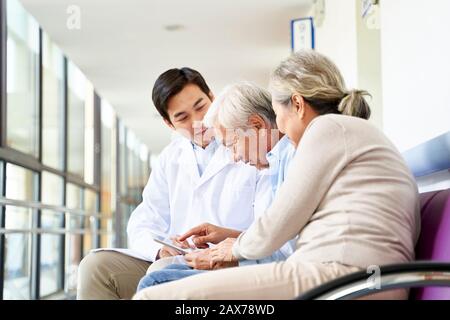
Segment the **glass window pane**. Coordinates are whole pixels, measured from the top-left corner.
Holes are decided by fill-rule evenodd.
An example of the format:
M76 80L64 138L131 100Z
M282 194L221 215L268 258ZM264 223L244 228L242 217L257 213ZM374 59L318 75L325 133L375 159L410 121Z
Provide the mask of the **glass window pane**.
M102 146L101 151L101 192L102 190L101 199L101 211L106 214L111 215L113 210L113 196L115 181L115 165L116 161L115 154L115 146L113 134L113 130L115 119L115 115L113 110L109 103L102 99L101 108L101 142Z
M101 218L100 225L101 223L101 233L102 231L101 238L101 242L100 246L103 247L114 247L114 242L115 242L113 230L113 222L111 218L105 217L106 218Z
M65 288L66 292L73 292L76 288L78 266L81 260L82 234L68 233L66 236L66 245L65 268ZM68 183L66 189L66 207L74 209L82 209L83 202L82 199L82 189L75 185ZM84 217L82 216L70 214L66 214L66 227L67 231L71 231L80 230L83 225L83 221Z
M35 187L36 178L36 174L32 171L19 166L8 163L6 169L6 179L7 177L6 186L6 197L12 199L19 200L32 201L36 200L36 195L37 195Z
M134 133L128 130L127 135L127 145L128 151L127 149L128 160L127 158L128 166L128 196L133 197L131 198L136 198L136 195L140 179L139 170L139 143Z
M64 62L64 58L62 53L59 48L55 45L45 33L43 33L43 46L42 50L43 92L43 120L42 118L43 150L42 159L44 164L62 170L63 168L64 154Z
M73 63L69 61L67 73L68 79L68 159L68 171L84 178L84 138L85 116L85 108L87 80L82 73Z
M67 183L66 188L66 205L68 208L75 209L82 209L82 189L79 187L71 183Z
M62 235L48 234L41 234L41 254L40 287L40 296L43 297L57 292L62 290L62 284L61 275L63 271L62 264L62 249L63 237ZM61 219L56 219L55 223L60 220Z
M63 206L63 193L64 181L62 177L58 175L45 171L43 171L41 176L42 184L42 202L46 204L58 206Z
M14 234L5 234L5 259L4 282L3 298L7 300L12 299L31 299L31 236L30 234L14 233Z
M127 194L127 156L126 133L126 128L123 124L121 120L119 123L119 144L120 166L120 176L119 180L120 188L120 194L124 196L128 195Z
M4 162L0 160L0 183L1 181L0 186L0 195L2 196L4 195L3 190L3 181L5 173L4 166Z
M18 0L8 0L7 3L7 145L22 152L38 157L39 149L38 143L39 137L39 103L38 92L39 70L39 26L32 16L27 13Z
M83 238L83 256L86 256L90 250L97 246L97 242L95 238L93 238L97 235L93 233L97 230L97 225L96 218L89 216L85 216L85 223L84 227L86 231ZM88 213L98 213L98 197L97 193L91 190L85 190L85 211Z
M40 295L43 297L56 292L62 289L61 277L63 270L62 244L63 244L64 235L48 234L42 234L41 239L41 261ZM63 205L63 191L64 181L62 177L48 172L42 172L42 202L46 204L55 205ZM41 217L41 227L44 229L61 229L63 225L63 213L43 209Z
M144 188L147 182L149 175L149 155L148 148L144 145L142 144L140 148L141 172L141 180L140 185L142 190Z
M84 166L85 170L84 177L86 183L90 184L94 184L94 90L92 85L90 82L86 82L86 89L85 112L85 133L84 137L85 141L85 151Z
M31 171L15 165L8 163L6 169L6 197L11 199L29 201L35 201L37 193L35 184L36 180L36 174ZM11 206L7 206L6 209L5 224L5 228L10 229L30 229L32 226L32 210L26 208Z
M4 277L5 281L4 288L4 299L29 299L31 290L30 274L31 270L31 237L30 233L13 233L5 235L5 264ZM12 164L7 164L6 169L6 197L17 200L32 201L36 201L37 190L36 186L37 176L34 172ZM7 206L5 212L5 229L30 229L32 226L32 210L18 207Z

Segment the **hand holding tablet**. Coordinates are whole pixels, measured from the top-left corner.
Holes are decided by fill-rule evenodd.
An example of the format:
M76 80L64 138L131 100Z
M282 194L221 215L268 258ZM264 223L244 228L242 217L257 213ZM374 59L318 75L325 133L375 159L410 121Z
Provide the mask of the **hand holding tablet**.
M153 240L168 247L172 248L178 251L183 255L191 252L195 250L196 249L190 248L183 248L180 246L176 244L174 244L172 240L166 237L158 235L153 235Z

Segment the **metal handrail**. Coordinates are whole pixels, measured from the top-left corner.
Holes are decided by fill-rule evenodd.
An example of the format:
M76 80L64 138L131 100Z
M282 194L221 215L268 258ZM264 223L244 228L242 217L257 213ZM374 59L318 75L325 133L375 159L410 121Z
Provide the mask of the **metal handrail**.
M40 228L18 229L12 229L0 228L0 234L12 234L23 233L46 234L53 234L57 235L68 234L89 234L94 236L103 234L106 235L111 233L104 230L99 231L94 229L90 230L89 228L83 229L70 229L58 228L52 229Z
M50 205L42 203L36 202L19 200L6 198L4 197L0 197L0 205L22 207L31 209L48 210L56 212L63 212L68 213L73 215L84 216L89 216L97 218L112 219L112 217L109 217L105 214L88 212L78 209L69 208L62 206Z

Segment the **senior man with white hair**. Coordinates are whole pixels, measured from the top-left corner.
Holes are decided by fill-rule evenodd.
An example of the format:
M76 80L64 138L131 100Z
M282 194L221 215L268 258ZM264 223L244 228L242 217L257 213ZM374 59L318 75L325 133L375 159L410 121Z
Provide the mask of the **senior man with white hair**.
M205 125L216 128L216 135L223 144L231 149L235 161L243 161L259 169L261 175L270 175L271 187L271 196L260 197L259 202L255 198L255 208L262 208L254 211L256 215L262 214L270 204L277 190L284 180L288 165L296 150L290 140L277 129L275 113L272 108L270 94L265 90L250 83L239 83L226 87L214 101L204 119ZM270 256L259 260L246 260L233 263L227 263L213 262L209 253L208 244L216 244L230 237L235 238L241 232L206 223L205 223L191 229L177 239L181 242L191 237L197 248L205 248L183 256L186 264L171 264L161 269L149 273L139 282L138 291L150 286L176 280L210 270L253 264L259 264L285 260L294 252L294 243L292 239L281 248Z

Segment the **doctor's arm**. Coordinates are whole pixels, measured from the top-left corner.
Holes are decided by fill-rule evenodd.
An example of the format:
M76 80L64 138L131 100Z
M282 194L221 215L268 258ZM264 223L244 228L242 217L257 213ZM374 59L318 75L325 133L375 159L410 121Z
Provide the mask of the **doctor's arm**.
M136 251L151 261L155 261L159 256L159 250L163 247L153 240L152 233L161 234L168 234L170 226L170 211L168 187L164 169L161 165L161 157L152 170L149 180L142 194L143 200L141 204L134 210L130 217L127 228L128 240L129 248Z

